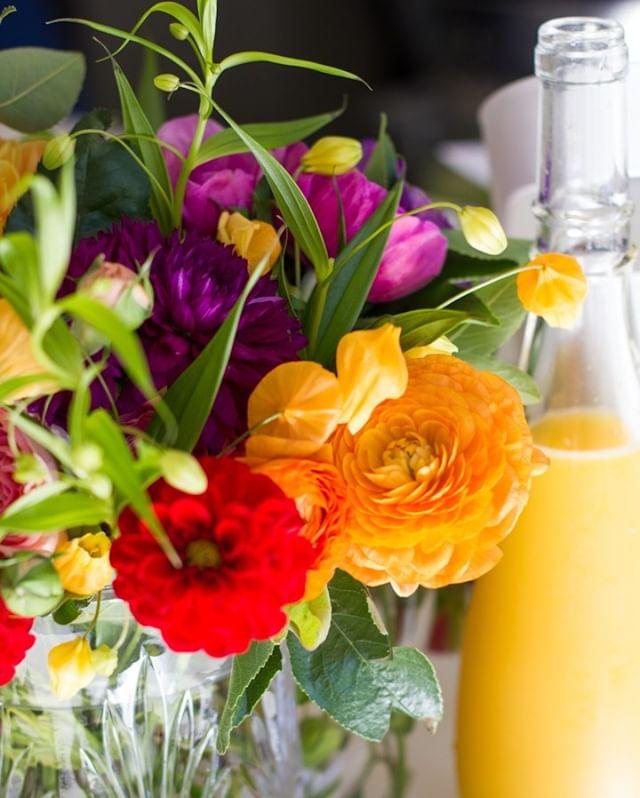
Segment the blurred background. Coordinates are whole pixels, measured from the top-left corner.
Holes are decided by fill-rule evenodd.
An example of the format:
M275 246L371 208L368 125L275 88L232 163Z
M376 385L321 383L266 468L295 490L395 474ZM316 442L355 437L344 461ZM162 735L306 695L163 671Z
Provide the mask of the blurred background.
M625 25L632 60L640 60L640 3L636 0L388 0L323 0L322 4L295 0L219 0L217 58L237 50L266 50L321 61L356 72L372 85L373 92L358 84L276 66L246 66L228 73L219 84L218 101L240 121L282 120L338 108L347 95L348 107L331 131L362 137L377 134L380 113L386 111L393 140L410 165L409 177L436 195L446 192L451 200L460 192L470 202L468 179L479 184L486 182L482 161L464 158L465 147L456 143L477 140L479 134L476 116L479 105L494 90L507 82L531 74L537 26L549 18L570 15L590 15L616 18ZM81 102L85 109L98 104L117 106L112 74L108 63L95 64L104 52L92 38L93 32L72 24L45 25L45 21L63 16L84 16L128 29L151 3L142 0L12 0L19 10L2 25L0 41L3 47L24 44L43 44L81 49L89 60L89 79ZM155 16L145 29L148 36L187 52L187 47L169 38L167 31L168 17ZM141 51L133 44L119 59L134 83L142 72ZM170 100L170 115L194 111L194 96L182 92ZM117 42L100 33L99 38L113 50Z

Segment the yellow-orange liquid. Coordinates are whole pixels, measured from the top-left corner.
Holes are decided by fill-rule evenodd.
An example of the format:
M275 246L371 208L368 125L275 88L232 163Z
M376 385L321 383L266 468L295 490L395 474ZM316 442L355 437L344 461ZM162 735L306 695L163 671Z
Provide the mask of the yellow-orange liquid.
M600 414L574 413L549 416L534 429L534 436L552 458L548 473L535 479L528 508L504 546L504 557L495 569L475 585L464 638L458 721L458 767L461 798L640 798L640 447L627 442L623 426L615 419Z

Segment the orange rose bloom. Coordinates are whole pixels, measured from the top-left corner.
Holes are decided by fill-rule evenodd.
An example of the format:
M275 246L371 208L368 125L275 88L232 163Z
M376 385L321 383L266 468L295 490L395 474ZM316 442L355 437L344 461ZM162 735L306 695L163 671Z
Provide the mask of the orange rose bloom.
M17 184L23 176L34 174L46 145L47 141L35 140L22 142L11 140L0 140L0 236L3 233L6 221L17 199L16 192Z
M335 467L329 464L295 459L277 459L262 464L252 470L266 475L274 481L288 497L294 500L300 515L306 523L302 530L302 535L313 544L316 557L312 570L308 572L304 601L309 601L319 595L334 575L336 568L342 566L348 545L348 539L345 532L349 514L345 486Z
M502 555L498 543L509 533L527 501L532 477L539 461L517 392L506 382L491 372L480 372L454 356L436 355L408 361L409 383L403 397L382 403L373 413L367 424L354 437L345 426L339 427L334 437L335 462L347 485L347 498L353 512L348 530L352 541L346 563L340 566L367 585L390 583L399 595L409 595L419 586L434 588L474 579L491 569Z

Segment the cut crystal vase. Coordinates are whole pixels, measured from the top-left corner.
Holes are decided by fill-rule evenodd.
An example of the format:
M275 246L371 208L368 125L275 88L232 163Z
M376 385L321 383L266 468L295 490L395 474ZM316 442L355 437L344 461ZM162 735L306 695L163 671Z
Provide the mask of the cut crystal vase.
M156 631L140 627L131 616L125 603L113 597L106 597L92 635L93 646L108 645L118 650L118 668L110 678L99 677L69 700L58 700L51 691L46 659L51 648L85 633L92 621L96 607L89 605L71 625L60 626L49 617L36 620L34 631L37 640L10 684L0 690L0 795L4 798L226 798L297 798L300 794L300 751L294 687L286 671L276 677L254 712L232 735L228 753L221 755L216 752L216 735L229 684L231 659L214 660L203 654L177 654L168 649Z

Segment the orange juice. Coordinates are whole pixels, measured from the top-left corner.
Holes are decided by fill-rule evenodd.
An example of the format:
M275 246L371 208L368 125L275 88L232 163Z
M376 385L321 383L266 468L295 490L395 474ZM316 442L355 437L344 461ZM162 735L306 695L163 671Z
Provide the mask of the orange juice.
M458 764L461 798L640 798L640 445L628 442L623 426L615 419L599 413L575 412L549 416L534 428L534 436L552 459L548 472L534 480L530 501L513 533L505 543L503 561L475 586L465 630L458 716Z

